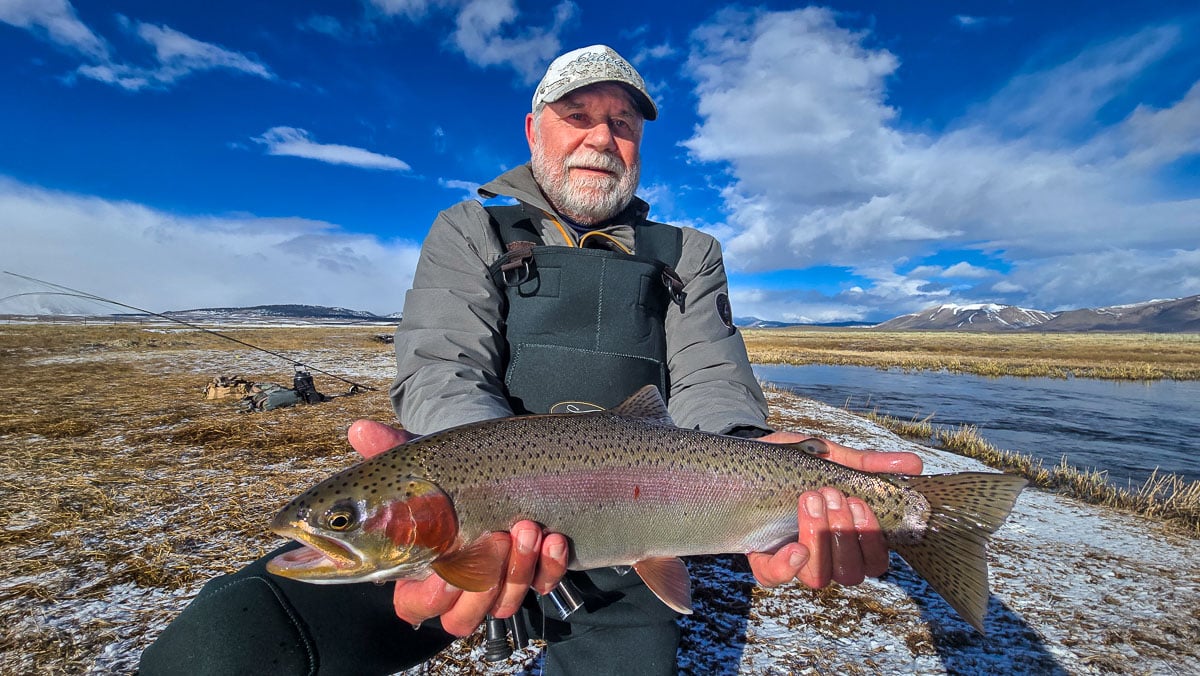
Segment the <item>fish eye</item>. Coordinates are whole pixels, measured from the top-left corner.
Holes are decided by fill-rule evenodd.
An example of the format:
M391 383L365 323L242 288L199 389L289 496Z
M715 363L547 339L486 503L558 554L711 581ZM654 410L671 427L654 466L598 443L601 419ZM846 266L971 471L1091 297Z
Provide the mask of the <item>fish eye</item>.
M327 528L334 531L343 532L352 529L357 524L358 516L356 508L352 504L340 503L331 507L324 515L324 521Z

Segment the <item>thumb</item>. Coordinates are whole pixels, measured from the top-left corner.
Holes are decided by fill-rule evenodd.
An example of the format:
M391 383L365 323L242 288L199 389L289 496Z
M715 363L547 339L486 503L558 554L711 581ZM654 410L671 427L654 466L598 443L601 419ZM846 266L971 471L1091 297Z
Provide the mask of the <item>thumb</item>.
M410 441L416 436L405 431L371 420L361 419L354 422L350 427L347 433L347 438L353 449L365 458L370 458L403 443Z

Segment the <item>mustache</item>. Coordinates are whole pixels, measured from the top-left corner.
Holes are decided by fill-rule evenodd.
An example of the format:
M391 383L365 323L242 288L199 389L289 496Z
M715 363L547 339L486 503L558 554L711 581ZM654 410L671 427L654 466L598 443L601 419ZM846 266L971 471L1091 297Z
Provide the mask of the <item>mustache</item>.
M627 168L623 162L618 158L608 154L588 151L578 151L568 157L564 163L567 169L576 168L599 169L613 173L619 178L623 176Z

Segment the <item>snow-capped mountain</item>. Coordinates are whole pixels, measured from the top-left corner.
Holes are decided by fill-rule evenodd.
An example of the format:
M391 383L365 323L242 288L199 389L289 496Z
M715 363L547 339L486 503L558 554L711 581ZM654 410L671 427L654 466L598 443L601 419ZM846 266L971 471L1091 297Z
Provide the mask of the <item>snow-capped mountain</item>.
M961 305L945 304L928 308L917 313L900 316L880 324L876 328L887 330L900 330L909 329L933 330L942 329L987 331L1013 329L1029 329L1046 323L1053 319L1055 315L1049 312L1008 305L990 304L979 304Z
M942 305L931 307L916 313L900 316L877 325L876 329L891 330L953 330L986 331L1021 330L1075 332L1086 331L1179 332L1200 332L1200 295L1177 299L1157 299L1140 303L1054 312L998 304Z
M1065 311L1059 313L1041 328L1047 331L1134 331L1157 332L1200 332L1200 294L1180 299L1154 300L1142 303Z

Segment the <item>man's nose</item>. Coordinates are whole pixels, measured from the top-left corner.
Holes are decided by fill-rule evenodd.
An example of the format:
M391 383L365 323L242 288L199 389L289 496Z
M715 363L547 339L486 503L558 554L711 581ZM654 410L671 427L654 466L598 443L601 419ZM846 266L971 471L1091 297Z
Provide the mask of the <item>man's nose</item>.
M595 125L590 129L586 138L587 144L591 147L598 150L612 150L616 148L615 137L608 122L602 122Z

